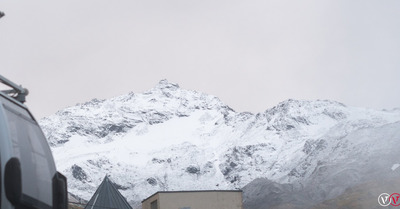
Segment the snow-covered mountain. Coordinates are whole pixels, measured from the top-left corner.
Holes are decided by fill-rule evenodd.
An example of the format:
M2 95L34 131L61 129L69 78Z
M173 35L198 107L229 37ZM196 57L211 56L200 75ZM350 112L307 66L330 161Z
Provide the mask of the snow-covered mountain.
M68 177L69 192L86 200L90 198L107 173L117 185L123 195L135 206L139 205L140 201L155 192L161 190L227 189L242 188L251 182L256 186L245 187L245 206L253 207L258 197L260 188L252 181L258 178L266 178L268 182L281 185L290 185L288 192L307 191L305 199L310 198L317 202L340 195L348 187L375 176L400 176L399 169L390 169L400 162L400 158L394 158L400 143L400 110L382 111L363 108L349 107L337 102L325 100L309 101L287 100L262 113L236 112L216 97L199 92L182 89L176 84L162 80L152 89L141 94L132 93L105 100L94 100L59 111L55 114L39 121L51 145L58 169ZM274 186L270 186L275 193Z

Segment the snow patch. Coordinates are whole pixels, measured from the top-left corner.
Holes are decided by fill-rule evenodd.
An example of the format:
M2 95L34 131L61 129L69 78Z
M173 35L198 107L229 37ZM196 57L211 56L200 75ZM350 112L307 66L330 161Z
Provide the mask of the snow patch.
M395 171L399 166L400 168L400 164L395 164L391 167L392 171Z

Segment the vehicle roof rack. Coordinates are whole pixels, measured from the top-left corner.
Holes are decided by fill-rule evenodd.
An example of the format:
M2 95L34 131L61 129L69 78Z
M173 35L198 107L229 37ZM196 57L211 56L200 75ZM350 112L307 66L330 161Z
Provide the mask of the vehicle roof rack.
M26 97L29 93L29 91L25 88L21 87L23 86L18 85L11 81L1 75L0 76L0 83L2 83L12 88L13 89L5 90L0 90L1 92L6 94L18 101L22 103L23 103L26 101Z

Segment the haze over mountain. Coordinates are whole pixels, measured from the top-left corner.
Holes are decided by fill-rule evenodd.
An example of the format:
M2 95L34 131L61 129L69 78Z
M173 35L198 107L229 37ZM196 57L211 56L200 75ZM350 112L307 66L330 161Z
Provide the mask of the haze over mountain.
M236 112L216 97L199 92L182 89L176 84L161 80L154 88L142 93L130 93L106 100L94 99L88 102L67 108L41 120L40 123L52 149L59 170L68 177L69 192L88 201L106 174L116 183L121 192L134 207L139 207L140 201L159 190L244 189L244 206L248 209L280 207L306 208L323 201L337 197L345 192L347 188L372 180L396 178L400 176L400 161L397 156L397 147L400 142L400 110L377 110L347 106L336 101L322 100L311 101L299 100L286 100L261 113Z

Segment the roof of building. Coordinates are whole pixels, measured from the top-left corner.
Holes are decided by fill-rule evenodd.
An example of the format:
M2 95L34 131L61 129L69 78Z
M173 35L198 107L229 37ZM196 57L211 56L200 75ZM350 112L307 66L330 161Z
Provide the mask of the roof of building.
M121 193L117 190L113 182L106 176L90 200L85 207L85 209L132 209L132 208L127 201L125 197L123 197Z
M147 199L142 200L142 203L147 200L154 196L155 195L161 193L183 193L200 192L244 192L241 190L184 190L182 191L159 191L153 194L146 198Z

